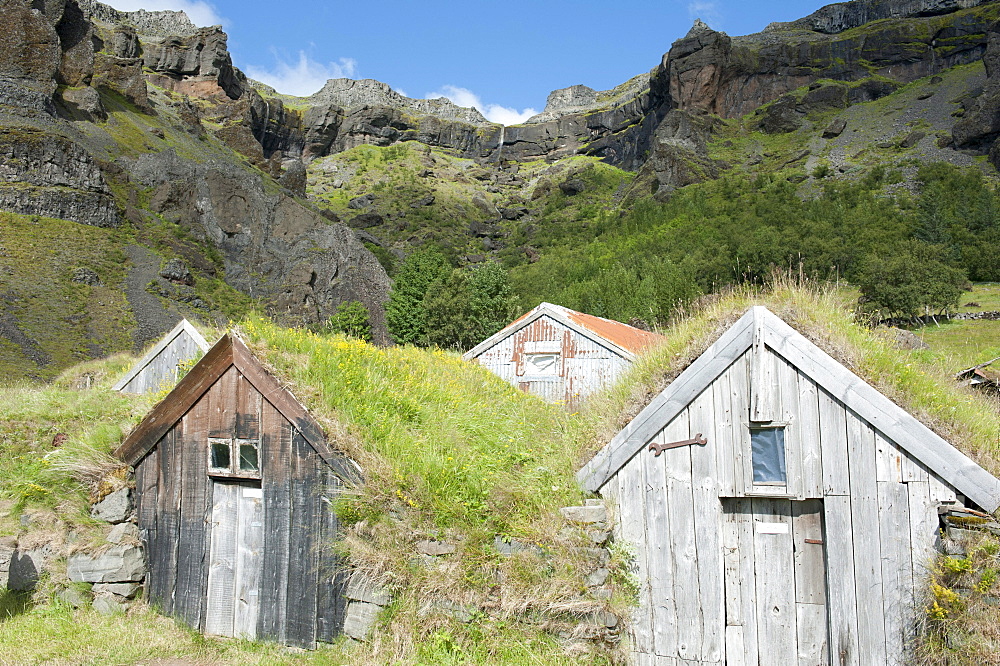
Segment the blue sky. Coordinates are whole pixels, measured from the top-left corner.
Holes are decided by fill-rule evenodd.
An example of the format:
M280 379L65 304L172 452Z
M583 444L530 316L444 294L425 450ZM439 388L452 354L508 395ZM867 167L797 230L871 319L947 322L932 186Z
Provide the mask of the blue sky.
M512 125L543 109L549 91L580 83L599 90L611 88L656 66L673 41L687 33L695 17L734 36L760 31L771 21L787 21L805 16L826 3L819 1L772 0L768 2L741 0L576 1L508 0L504 2L431 0L322 1L318 0L102 0L120 9L182 9L199 25L223 24L235 65L251 76L285 93L305 96L317 91L329 77L375 78L414 98L445 96L463 106L475 106L493 121Z

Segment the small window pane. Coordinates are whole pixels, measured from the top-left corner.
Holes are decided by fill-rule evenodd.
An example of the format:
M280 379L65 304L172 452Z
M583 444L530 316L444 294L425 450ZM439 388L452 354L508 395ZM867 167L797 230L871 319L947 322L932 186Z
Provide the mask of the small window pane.
M211 467L214 469L223 469L228 470L230 467L230 445L228 441L215 441L211 443Z
M751 444L753 479L754 484L765 484L786 485L787 477L785 462L785 451L784 430L780 428L751 429Z
M559 354L552 353L525 354L525 374L530 375L558 375Z
M240 471L259 471L258 455L258 451L256 446L252 444L240 444Z

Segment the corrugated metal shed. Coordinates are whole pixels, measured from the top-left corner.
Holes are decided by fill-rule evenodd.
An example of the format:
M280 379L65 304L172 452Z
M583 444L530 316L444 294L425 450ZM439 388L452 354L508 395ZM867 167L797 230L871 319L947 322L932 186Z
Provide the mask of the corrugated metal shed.
M661 341L661 336L618 322L575 311L558 305L542 303L466 353L462 358L479 363L513 385L551 402L560 402L572 407L594 392L614 382L635 359L637 354Z

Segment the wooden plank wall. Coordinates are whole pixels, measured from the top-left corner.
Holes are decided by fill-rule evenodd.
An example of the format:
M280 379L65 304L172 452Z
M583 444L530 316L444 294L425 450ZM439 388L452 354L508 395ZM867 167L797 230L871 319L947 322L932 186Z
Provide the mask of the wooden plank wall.
M230 368L136 466L140 528L143 532L150 568L148 579L148 597L164 611L203 631L206 625L213 483L207 472L208 437L260 438L264 525L265 536L256 634L292 645L313 648L317 640L329 641L341 631L345 607L339 564L330 548L339 528L331 503L339 487L331 469L273 405L262 397L235 368Z
M741 357L652 440L662 443L705 434L709 445L670 449L657 458L644 449L634 456L603 490L619 507L619 538L636 546L635 571L642 585L632 627L637 663L674 664L758 663L755 646L771 641L754 614L761 603L723 586L753 585L754 536L737 528L737 516L780 512L775 506L757 507L748 499L723 507L723 499L775 495L791 503L791 514L796 596L788 621L800 634L795 650L801 663L812 663L818 652L835 664L905 663L907 644L914 634L914 600L925 584L938 524L937 505L957 500L955 491L839 401L766 347L767 358L752 362L752 349ZM753 488L748 429L751 407L769 412L771 420L785 425L788 486L780 490ZM769 386L770 398L754 400L750 387Z
M140 394L145 393L152 393L171 388L176 384L178 367L181 363L190 361L196 357L201 351L200 347L186 331L183 331L173 340L133 378L121 389L123 392Z
M610 349L548 317L541 317L477 356L477 362L509 383L551 402L563 401L566 405L572 407L592 393L616 381L631 363ZM549 342L561 349L561 370L558 377L529 380L517 374L520 360L526 344Z

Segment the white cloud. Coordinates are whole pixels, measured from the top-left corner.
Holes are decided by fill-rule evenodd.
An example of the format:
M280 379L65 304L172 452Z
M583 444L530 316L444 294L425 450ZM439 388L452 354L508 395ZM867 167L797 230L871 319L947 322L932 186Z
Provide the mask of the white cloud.
M308 96L320 90L329 78L354 78L357 64L355 60L350 58L342 58L336 63L332 62L325 64L310 59L304 51L300 51L297 63L290 63L276 53L274 54L277 61L276 66L270 69L252 66L245 68L249 77L270 86L281 93L299 96Z
M717 30L722 22L722 15L718 7L716 2L709 0L693 0L687 4L687 9L689 16L692 20L699 18L713 28Z
M513 108L506 107L496 104L489 104L483 103L479 96L467 89L451 85L444 85L437 91L428 93L424 96L429 99L444 97L450 100L458 106L476 108L491 122L507 125L519 124L538 113L534 108L526 108L520 111Z
M184 11L192 22L198 26L209 26L223 24L224 20L210 3L199 0L103 0L109 5L121 11L136 11L142 9L150 11L167 10Z

